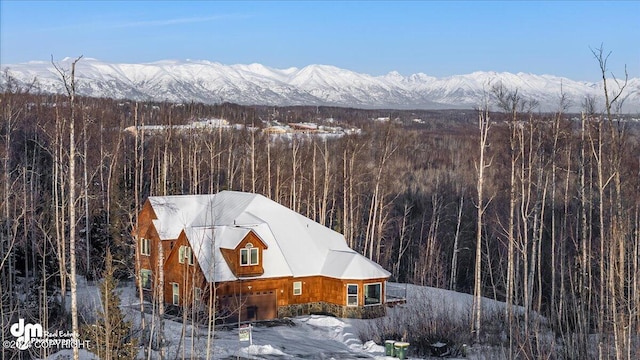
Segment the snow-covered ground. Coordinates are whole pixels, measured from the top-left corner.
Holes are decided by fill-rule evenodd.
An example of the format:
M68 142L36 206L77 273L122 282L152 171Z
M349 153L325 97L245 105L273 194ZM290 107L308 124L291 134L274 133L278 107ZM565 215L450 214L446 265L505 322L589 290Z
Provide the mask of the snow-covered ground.
M288 321L254 325L252 336L253 346L246 342L239 342L238 328L219 328L215 331L213 345L213 359L367 359L390 360L394 358L385 356L384 345L373 341L361 341L360 331L380 320L345 319L318 315L310 315L293 318ZM419 303L423 304L427 301L430 310L440 312L463 321L468 317L473 299L470 295L435 288L407 285L407 304L390 308L385 321ZM206 328L188 324L184 326L181 321L165 320L167 359L206 359L207 335ZM97 285L89 285L83 281L79 281L78 295L81 303L81 313L92 313L100 306L98 301L99 297ZM134 286L130 284L119 287L121 294L121 305L127 315L138 324L139 320L139 300ZM494 348L475 348L469 350L468 359L493 359L502 357L501 350ZM499 311L505 304L484 298L483 305L486 311ZM68 359L72 353L69 349L52 355L47 359ZM94 359L92 354L82 350L81 359ZM410 345L407 359L419 359L412 354ZM158 354L153 352L151 358L158 358ZM151 320L151 316L147 315L147 325ZM143 354L141 349L139 358Z

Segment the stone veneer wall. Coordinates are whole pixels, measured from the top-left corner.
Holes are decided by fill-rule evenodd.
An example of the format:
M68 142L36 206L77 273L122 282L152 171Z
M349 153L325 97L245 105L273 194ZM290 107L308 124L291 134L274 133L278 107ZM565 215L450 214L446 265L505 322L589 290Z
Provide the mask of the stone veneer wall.
M282 306L278 308L278 318L291 317L313 314L326 314L346 318L358 318L367 319L385 316L386 312L386 308L384 304L380 305L352 307L343 306L322 302L312 302L314 303L294 304L286 306Z

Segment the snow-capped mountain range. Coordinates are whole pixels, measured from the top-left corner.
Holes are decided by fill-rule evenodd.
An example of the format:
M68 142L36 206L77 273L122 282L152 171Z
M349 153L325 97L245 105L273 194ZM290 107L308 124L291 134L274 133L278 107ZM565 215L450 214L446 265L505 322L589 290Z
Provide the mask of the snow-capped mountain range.
M492 85L500 83L510 90L517 89L523 97L537 100L541 111L557 110L561 89L571 102L571 110L577 111L586 97L603 98L602 83L583 82L555 76L520 73L476 72L469 74L438 78L419 73L407 76L394 72L381 76L373 76L326 65L310 65L303 68L274 69L260 64L240 65L227 65L206 61L162 61L138 64L124 64L108 63L84 57L76 65L76 88L80 95L121 99L210 103L230 102L247 105L322 105L368 108L420 109L473 108L481 104L484 94L490 92ZM25 85L34 82L39 90L49 93L64 93L64 87L59 75L50 62L34 61L25 63L1 66L20 84ZM640 112L640 77L628 81L623 112ZM58 63L62 69L69 69L72 59L66 58ZM609 81L608 88L617 89L615 82ZM3 75L2 86L7 82Z

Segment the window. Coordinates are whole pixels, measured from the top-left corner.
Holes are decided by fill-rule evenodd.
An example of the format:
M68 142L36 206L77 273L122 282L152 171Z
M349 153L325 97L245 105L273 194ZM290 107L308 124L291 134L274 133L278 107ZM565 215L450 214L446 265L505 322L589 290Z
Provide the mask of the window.
M381 283L377 283L373 284L364 284L365 305L377 305L382 304L381 293Z
M150 240L145 238L141 238L140 247L141 245L140 251L142 255L149 256L150 254Z
M147 289L147 290L151 289L152 275L152 274L151 270L145 269L141 269L140 271L141 281L141 285L143 289Z
M301 295L302 293L302 282L300 281L296 281L294 282L293 283L293 295Z
M357 306L358 304L358 285L356 284L348 284L347 287L347 306Z
M179 305L180 301L179 300L179 284L177 283L172 283L172 301L173 305Z
M180 263L184 264L185 262L189 264L189 265L193 265L194 263L194 259L192 249L188 246L180 246L179 250L178 259Z
M201 305L202 299L202 292L200 288L195 287L193 290L194 290L193 297L194 295L193 302L193 307L197 308Z
M193 265L194 263L194 258L192 250L193 249L185 245L185 260L189 265Z
M240 249L240 262L241 266L251 266L259 264L259 249L252 246L254 245L248 242L244 248Z

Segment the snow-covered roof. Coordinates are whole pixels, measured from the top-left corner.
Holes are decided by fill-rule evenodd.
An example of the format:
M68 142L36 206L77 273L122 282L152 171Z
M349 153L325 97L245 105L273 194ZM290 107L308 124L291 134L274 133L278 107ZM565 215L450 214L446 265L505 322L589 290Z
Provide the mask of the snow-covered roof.
M224 191L214 195L192 195L149 197L149 201L157 217L153 222L161 240L170 240L177 239L183 229L208 282L232 281L237 279L224 259L220 249L234 249L251 230L269 247L263 251L262 265L265 272L257 278L319 276L357 280L373 278L387 278L390 274L379 265L349 248L342 234L334 231L261 195L241 192Z

